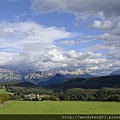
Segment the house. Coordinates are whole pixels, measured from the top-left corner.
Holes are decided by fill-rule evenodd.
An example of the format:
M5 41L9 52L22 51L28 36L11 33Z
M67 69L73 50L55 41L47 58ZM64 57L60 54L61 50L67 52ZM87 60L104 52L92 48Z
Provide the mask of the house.
M24 97L30 99L31 100L36 98L38 96L35 94L26 94L28 95L24 95Z
M4 86L2 86L2 89L6 89L6 87Z

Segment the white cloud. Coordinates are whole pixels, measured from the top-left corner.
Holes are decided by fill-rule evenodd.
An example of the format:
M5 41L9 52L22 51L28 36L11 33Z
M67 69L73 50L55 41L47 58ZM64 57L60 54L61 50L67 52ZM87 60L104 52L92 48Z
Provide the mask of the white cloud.
M73 46L79 43L78 41L72 40L62 40L57 43L59 44L71 46Z
M65 29L61 28L53 27L55 26L51 27L46 27L41 25L34 22L23 22L15 23L3 22L1 23L0 24L0 42L1 42L0 46L3 47L15 47L19 48L24 47L22 46L26 44L30 43L28 44L41 43L52 43L56 40L68 38L73 36L75 35L69 32L65 31Z
M118 0L111 1L109 0L101 0L103 1L99 0L32 0L32 4L31 9L38 14L43 14L44 12L44 14L56 11L59 12L64 13L66 12L76 14L74 15L78 14L83 16L83 14L87 14L88 15L89 13L89 17L91 14L97 14L102 15L107 18L114 17L118 17L120 14L120 6L119 8L120 1Z
M114 27L111 21L101 21L95 20L94 23L93 27L97 29L104 30L109 30L113 28Z
M76 37L76 33L67 32L66 30L62 28L50 27L46 27L38 24L34 22L24 22L14 23L4 22L0 24L1 28L0 31L0 40L1 44L0 45L1 49L0 56L0 66L9 67L9 68L18 69L27 69L31 68L36 69L47 69L54 68L69 69L80 68L87 71L88 69L92 74L92 70L94 70L90 68L95 65L99 66L105 61L100 57L103 55L99 54L95 54L92 52L78 52L74 50L66 51L61 48L57 47L54 43L56 40L63 39L74 38ZM12 49L11 51L10 53L10 49Z
M66 28L61 28L53 27L55 26L49 27L43 26L34 22L33 22L27 21L29 22L16 22L18 23L2 22L0 24L0 46L1 50L0 54L2 54L0 65L0 66L4 65L9 66L18 66L22 68L26 68L26 65L29 69L29 67L38 68L42 66L43 67L48 67L45 65L51 65L51 66L55 63L57 63L64 60L63 55L62 57L61 51L58 47L54 45L54 43L56 40L65 39L71 38L76 36L76 33L67 32L65 29ZM8 59L9 57L10 55L10 59ZM47 64L46 62L47 59ZM11 54L10 52L11 50ZM4 55L3 53L4 51Z
M120 0L115 0L113 1L107 0L53 0L32 0L31 9L37 14L46 14L51 12L66 13L74 14L78 23L87 22L87 24L93 23L92 27L96 29L101 30L104 32L102 35L96 36L89 35L85 37L83 35L82 40L78 39L79 35L75 33L69 32L64 28L58 28L54 26L49 27L41 25L37 23L32 21L22 22L15 22L11 23L6 21L0 23L0 62L0 66L4 66L14 68L28 69L29 68L39 69L60 68L70 69L79 68L92 73L102 74L109 71L119 67L120 62L119 61L120 57L119 52L120 54L120 25L119 21L120 17L120 10L119 3L120 5ZM93 45L92 47L88 46L87 51L80 52L73 50L67 51L63 49L58 47L55 44L56 40L59 44L72 45L80 44ZM105 40L105 42L101 44L90 44L95 41L95 42L101 40ZM104 53L98 53L100 54L94 53L98 50L107 50L107 52L103 54ZM18 18L26 14L21 14ZM77 35L77 40L75 39Z
M60 38L62 43L72 45L76 43L78 41L68 41L68 38L74 39L79 34L68 32L63 28L51 27L46 27L41 25L34 22L22 22L14 23L4 22L0 23L0 42L1 42L0 46L1 50L0 55L0 66L9 67L10 69L10 67L14 69L27 69L31 68L36 69L48 69L52 68L65 69L75 69L79 68L89 72L90 73L95 74L103 74L103 71L109 71L109 69L113 69L118 68L116 60L118 61L120 57L117 53L120 50L115 48L119 47L119 36L112 35L107 33L99 36L89 36L91 40L93 39L97 41L98 40L104 39L107 41L101 46L102 45L95 46L92 48L94 51L103 49L112 50L113 50L110 55L110 53L106 54L107 58L104 58L102 54L100 53L98 54L93 52L89 52L93 50L91 50L80 52L75 51L77 50L73 50L67 51L63 49L58 47L54 44L56 40L57 41L60 41ZM114 63L115 61L116 65Z
M109 33L105 33L103 34L98 36L94 36L92 37L91 35L91 40L92 38L94 42L95 41L103 40L106 41L100 44L101 43L99 43L89 48L88 47L88 51L90 50L94 52L97 51L104 51L104 53L101 53L104 60L104 58L106 58L106 62L104 63L105 62L101 62L101 65L97 68L95 68L96 72L98 71L96 70L101 70L102 72L102 69L104 74L104 71L108 71L105 73L112 71L116 69L120 69L120 64L119 66L120 62L119 63L120 59L120 53L119 55L120 51L120 36L111 34ZM91 67L91 71L95 72L94 71L94 67ZM95 64L94 66L96 66Z
M119 64L120 54L119 56L120 50L120 21L119 23L120 17L120 10L119 3L120 5L120 0L115 0L113 1L107 0L60 0L32 0L32 2L31 9L37 14L46 14L51 12L66 13L74 14L76 18L77 24L81 24L85 22L89 27L89 29L93 28L101 31L104 32L97 36L89 35L87 37L84 36L82 39L82 43L87 45L87 46L84 52L77 52L72 50L70 51L64 52L64 54L63 54L66 58L66 63L64 63L67 67L71 66L72 67L79 67L85 69L90 72L93 73L95 72L101 74L105 73L110 72L110 70L119 68ZM78 44L77 41L67 40L62 40L64 41L59 41L59 44L72 45ZM100 54L93 53L99 51L104 51L104 53L100 52ZM103 41L104 39L104 42L96 42L101 40ZM86 37L88 40L86 42ZM89 51L93 51L94 52L89 52ZM79 40L79 44L81 43Z
M0 65L6 65L8 63L9 64L10 62L10 65L13 61L14 59L15 61L18 56L19 55L15 53L1 52L0 53Z

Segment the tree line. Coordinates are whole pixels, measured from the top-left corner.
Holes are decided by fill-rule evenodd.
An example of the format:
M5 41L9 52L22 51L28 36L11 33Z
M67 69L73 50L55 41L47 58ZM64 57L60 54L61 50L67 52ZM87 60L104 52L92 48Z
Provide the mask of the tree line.
M86 89L76 88L72 88L74 89L70 89L60 92L58 96L60 100L73 100L88 101L120 101L120 89L118 88L119 89L110 88L94 89Z
M10 95L11 99L15 99L20 100L21 98L25 100L27 99L23 96L26 94L37 94L41 95L43 94L47 95L42 98L38 99L35 100L50 100L54 99L59 100L70 100L68 101L72 100L87 101L120 101L120 88L110 88L94 89L87 89L79 88L75 88L64 90L55 91L53 90L49 90L41 88L21 87L13 87L13 86L6 89L9 92L13 92L14 94L15 95Z

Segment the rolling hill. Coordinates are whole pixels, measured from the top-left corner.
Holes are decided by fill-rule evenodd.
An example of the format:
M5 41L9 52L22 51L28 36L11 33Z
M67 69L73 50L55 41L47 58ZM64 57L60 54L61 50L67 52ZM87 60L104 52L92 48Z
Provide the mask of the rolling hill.
M103 87L118 88L120 87L120 76L104 76L100 77L86 78L73 78L66 81L62 83L58 84L52 84L47 86L48 88L53 89L62 89L62 90L74 88L78 88L91 89L101 89Z

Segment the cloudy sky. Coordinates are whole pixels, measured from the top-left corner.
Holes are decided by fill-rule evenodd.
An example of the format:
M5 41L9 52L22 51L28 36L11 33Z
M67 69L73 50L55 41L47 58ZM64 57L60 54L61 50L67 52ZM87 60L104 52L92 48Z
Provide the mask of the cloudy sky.
M34 69L47 70L52 68L69 70L74 69L81 69L91 74L98 75L104 75L108 74L112 71L120 69L120 0L58 0L0 0L0 67L15 69Z

